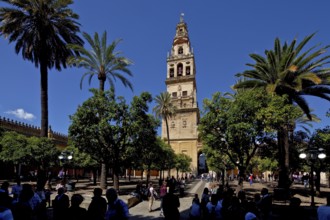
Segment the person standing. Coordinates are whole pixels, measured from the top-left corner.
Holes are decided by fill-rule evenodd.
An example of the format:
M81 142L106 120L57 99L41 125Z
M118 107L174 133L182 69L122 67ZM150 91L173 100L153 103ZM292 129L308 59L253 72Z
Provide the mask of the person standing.
M89 219L87 215L87 210L84 208L80 207L80 206L84 199L82 195L78 194L73 194L71 198L71 205L69 209L68 210L68 214L67 219L72 220L87 220ZM95 219L94 217L93 219Z
M249 179L250 187L253 183L253 174L250 174Z
M260 210L261 217L265 220L270 219L271 215L272 207L272 198L270 194L269 196L268 189L266 188L262 188L261 190L261 194L262 198L261 199L257 204L257 205Z
M200 220L202 215L202 213L200 205L200 201L198 197L198 194L195 194L195 196L192 202L192 204L190 208L189 215L190 220Z
M53 201L53 214L54 220L62 220L66 219L67 215L67 212L70 204L69 203L69 198L65 193L65 188L62 187L58 189L58 194Z
M14 219L13 216L12 212L8 206L8 204L6 204L6 200L8 195L7 196L5 192L0 192L0 219L8 220L12 220Z
M21 179L20 181L19 176L16 181L16 184L12 186L12 188L11 192L13 195L13 199L16 203L17 202L20 194L22 190Z
M330 219L330 197L328 194L327 198L327 202L326 205L320 206L319 206L317 210L317 214L318 220L326 220Z
M102 192L103 192L101 188L95 188L93 192L94 196L92 199L91 203L89 204L88 211L88 215L90 219L99 220L104 220L105 215L107 208L107 203L106 199L102 197Z
M180 219L180 215L179 210L180 204L179 197L175 195L174 196L173 188L169 188L169 192L164 196L163 201L163 206L164 216L166 220L178 220Z
M164 197L167 193L167 186L166 181L163 181L163 182L160 188L160 197L161 201L160 204L160 211L161 209L160 213L160 216L163 216L163 199Z
M126 203L120 199L118 199L118 195L115 189L113 188L109 188L106 193L106 197L108 201L108 208L105 215L105 220L127 220L129 217L129 212L128 207Z

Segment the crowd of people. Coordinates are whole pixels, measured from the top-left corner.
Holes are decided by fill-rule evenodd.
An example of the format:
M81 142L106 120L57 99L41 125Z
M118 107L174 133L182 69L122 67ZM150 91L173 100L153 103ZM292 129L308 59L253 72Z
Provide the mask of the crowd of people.
M225 187L220 186L215 193L211 193L208 187L205 187L200 199L197 193L192 201L189 215L191 220L209 219L212 220L242 220L247 219L251 220L264 219L262 220L270 219L269 217L271 212L272 200L266 188L262 189L260 195L259 193L255 194L255 197L253 201L248 201L246 196L245 191L242 190L235 194L233 189Z
M262 188L261 193L255 193L253 200L248 200L244 190L234 190L227 185L223 186L218 184L214 185L210 184L210 188L205 187L201 195L195 194L189 212L189 219L194 220L261 220L274 219L274 213L272 213L272 197L267 188ZM66 192L65 187L59 186L57 190L57 194L55 198L52 202L52 215L51 219L58 220L100 220L123 219L129 219L129 207L123 200L119 199L115 189L111 188L106 191L106 198L102 197L103 191L101 188L95 188L93 192L93 196L91 201L87 208L80 207L84 199L81 194L73 194L70 199ZM8 182L3 182L0 189L0 220L39 220L48 219L49 211L47 213L47 192L30 184L22 184L19 180L11 188ZM179 210L180 204L179 193L174 193L175 190L180 188L180 180L178 181L173 177L160 182L159 190L151 182L147 188L149 202L148 207L149 212L154 211L153 206L154 199L160 199L160 215L166 219L171 220L180 220L180 214ZM290 205L283 212L280 219L292 219L297 218L301 220L309 219L309 215L300 205L301 199L293 197L290 200ZM326 206L320 206L317 210L318 219L326 219L330 218L330 197L328 197ZM135 190L141 193L142 186L140 182Z
M56 220L103 220L120 219L124 220L129 218L129 212L127 204L119 198L116 189L111 188L106 191L106 199L102 197L103 190L100 188L95 188L93 192L94 195L87 209L80 206L85 198L80 194L73 194L70 199L66 193L66 189L60 186L57 190L57 194L55 198L52 202L53 212L50 218ZM5 181L1 186L0 193L0 220L44 220L49 219L49 213L47 210L47 202L45 190L41 189L30 184L21 184L19 180L14 186L13 184L11 192L9 192L9 183Z

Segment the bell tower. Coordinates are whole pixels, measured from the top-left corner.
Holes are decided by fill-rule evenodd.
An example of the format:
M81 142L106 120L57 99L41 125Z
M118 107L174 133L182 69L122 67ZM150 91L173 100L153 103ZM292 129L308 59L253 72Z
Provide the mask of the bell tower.
M183 153L192 158L191 169L192 169L192 173L197 174L198 162L198 152L202 146L198 142L198 135L197 128L200 117L197 101L196 72L194 54L190 42L187 25L184 21L183 14L181 14L180 21L176 27L176 31L172 45L171 51L167 57L167 76L165 81L168 93L171 94L173 104L178 108L175 116L169 119L169 134L171 146L174 149L175 153ZM166 131L165 124L163 121L162 132L162 137L166 139Z

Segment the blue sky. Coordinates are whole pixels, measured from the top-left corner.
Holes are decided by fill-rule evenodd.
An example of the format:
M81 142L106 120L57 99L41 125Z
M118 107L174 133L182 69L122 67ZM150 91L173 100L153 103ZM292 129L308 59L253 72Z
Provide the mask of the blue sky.
M80 1L76 0L71 7L80 17L81 30L92 35L96 32L101 33L106 30L108 34L108 43L119 38L123 39L118 48L127 57L135 62L131 69L134 76L130 79L134 87L134 92L124 87L117 80L116 87L116 95L124 96L129 103L134 95L139 95L144 91L148 91L154 96L166 90L165 82L166 76L166 57L171 48L176 26L181 13L185 13L184 20L188 25L190 40L195 54L198 102L201 109L203 99L210 98L214 92L231 92L230 87L236 82L235 74L243 71L249 68L245 64L253 61L249 58L249 53L256 53L263 54L265 49L271 49L275 38L279 37L283 42L297 38L299 42L306 36L312 33L318 32L308 47L320 43L324 45L330 44L330 5L330 1L288 0L269 1L261 0L246 1L194 0L168 0L164 1L148 0L106 0ZM14 44L9 44L6 39L0 37L0 116L39 126L41 113L40 102L40 80L39 71L30 61L24 61L20 55L16 55L14 51ZM70 124L69 115L73 115L78 106L91 96L89 89L99 85L95 77L90 87L85 80L81 90L79 86L81 77L85 70L74 68L69 68L58 72L54 70L49 71L49 123L54 131L66 134ZM330 107L329 102L315 98L309 98L310 107L314 109L316 114L322 119L322 123L315 124L313 129L325 127L330 124L330 118L325 118L325 113Z

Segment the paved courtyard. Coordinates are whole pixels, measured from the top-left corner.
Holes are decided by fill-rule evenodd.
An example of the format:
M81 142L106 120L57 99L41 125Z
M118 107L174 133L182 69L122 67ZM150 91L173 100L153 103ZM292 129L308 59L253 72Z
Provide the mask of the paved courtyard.
M200 198L204 187L210 187L211 183L197 179L186 185L185 197L180 198L180 207L179 209L182 220L189 219L189 210L194 194L197 193ZM148 201L143 201L139 203L135 206L130 208L129 210L132 220L145 219L164 219L160 215L160 200L155 200L152 213L148 211ZM310 214L310 219L316 219L316 215L315 208L310 207L310 203L311 199L309 195L309 189L306 189L302 186L304 185L296 184L291 187L294 194L293 196L300 198L302 202L301 206L303 206L307 209ZM90 202L92 197L92 192L95 186L91 186L89 182L81 181L83 182L78 182L76 192L68 192L70 197L73 193L78 193L82 194L85 199L81 207L87 208ZM246 192L248 198L252 199L255 193L259 193L263 187L267 187L272 194L275 183L253 183L251 186L248 182L244 182L243 188ZM136 185L123 182L120 186L120 194L119 198L127 202L130 197L129 193L134 191ZM319 197L315 195L315 202L316 206L324 205L326 202L325 194L326 196L330 192L330 188L322 188L322 195ZM287 206L289 203L288 202L274 201L274 207L276 207L276 211L274 211L274 216L276 216L276 212L282 208L280 207ZM232 180L229 184L234 190L238 182ZM52 195L53 199L56 195L55 191ZM153 181L158 182L154 178ZM279 218L274 218L275 219L281 219Z

